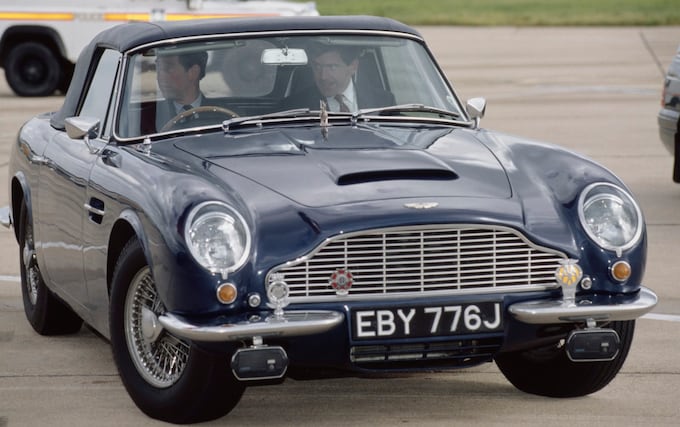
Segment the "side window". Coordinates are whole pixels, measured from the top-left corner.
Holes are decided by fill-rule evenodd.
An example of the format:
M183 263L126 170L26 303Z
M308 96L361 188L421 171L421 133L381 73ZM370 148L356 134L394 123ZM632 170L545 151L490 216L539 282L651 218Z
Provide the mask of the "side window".
M87 92L80 109L79 116L95 117L101 120L102 129L104 128L106 118L113 96L113 89L120 58L120 53L112 50L104 50L101 55L91 79Z

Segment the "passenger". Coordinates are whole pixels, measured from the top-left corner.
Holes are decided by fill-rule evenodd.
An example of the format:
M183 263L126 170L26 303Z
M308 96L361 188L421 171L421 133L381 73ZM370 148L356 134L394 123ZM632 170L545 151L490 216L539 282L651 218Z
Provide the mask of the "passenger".
M355 82L355 78L359 65L358 52L357 48L318 44L311 47L308 51L314 83L292 94L283 101L283 109L308 108L315 110L319 109L320 101L325 101L328 111L341 112L355 112L363 108L373 108L394 105L395 101L393 94L380 88L370 87L358 89Z

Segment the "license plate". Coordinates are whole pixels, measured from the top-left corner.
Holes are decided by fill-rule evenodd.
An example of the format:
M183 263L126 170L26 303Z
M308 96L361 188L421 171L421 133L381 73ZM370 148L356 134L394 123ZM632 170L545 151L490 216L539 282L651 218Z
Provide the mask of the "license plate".
M484 302L471 304L410 306L408 307L353 310L351 315L352 323L352 336L354 340L388 339L399 338L416 338L494 332L503 330L503 311L501 302Z

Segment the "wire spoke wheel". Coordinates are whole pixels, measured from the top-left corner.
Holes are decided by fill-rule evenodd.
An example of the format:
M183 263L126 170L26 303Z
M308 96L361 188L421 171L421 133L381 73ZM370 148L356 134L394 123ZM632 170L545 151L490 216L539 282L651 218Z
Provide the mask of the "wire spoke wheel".
M110 332L113 357L124 385L136 405L146 414L157 419L174 423L201 422L218 418L229 412L239 402L244 390L244 385L238 382L229 369L230 349L226 348L222 351L206 351L189 340L181 339L165 330L157 319L168 310L162 299L164 292L172 293L172 289L163 289L160 293L155 279L139 240L131 238L123 248L119 256L113 273L110 306Z
M27 224L25 230L25 240L22 254L26 280L25 281L25 285L28 297L31 305L36 306L38 299L38 288L41 275L36 259L34 247L33 229L31 224Z
M159 388L168 388L178 381L187 366L190 350L189 344L163 330L158 321L158 316L164 313L165 309L157 294L154 281L149 268L145 267L136 274L130 286L125 303L125 330L127 343L134 365L143 378L150 384Z
M27 319L35 331L42 335L51 335L68 334L76 332L81 328L82 320L69 306L52 293L43 278L39 264L36 249L33 224L26 204L22 203L18 221L19 237L19 258L21 278L21 288L24 311Z

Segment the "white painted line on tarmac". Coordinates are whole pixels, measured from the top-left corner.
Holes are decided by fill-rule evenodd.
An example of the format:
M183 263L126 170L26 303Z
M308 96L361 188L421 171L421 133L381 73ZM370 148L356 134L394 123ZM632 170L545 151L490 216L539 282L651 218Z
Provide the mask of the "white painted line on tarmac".
M12 276L4 275L0 275L0 282L20 282L21 280L22 279L18 276Z
M659 314L655 313L649 313L643 316L641 318L655 320L659 320L675 322L680 322L680 315Z

